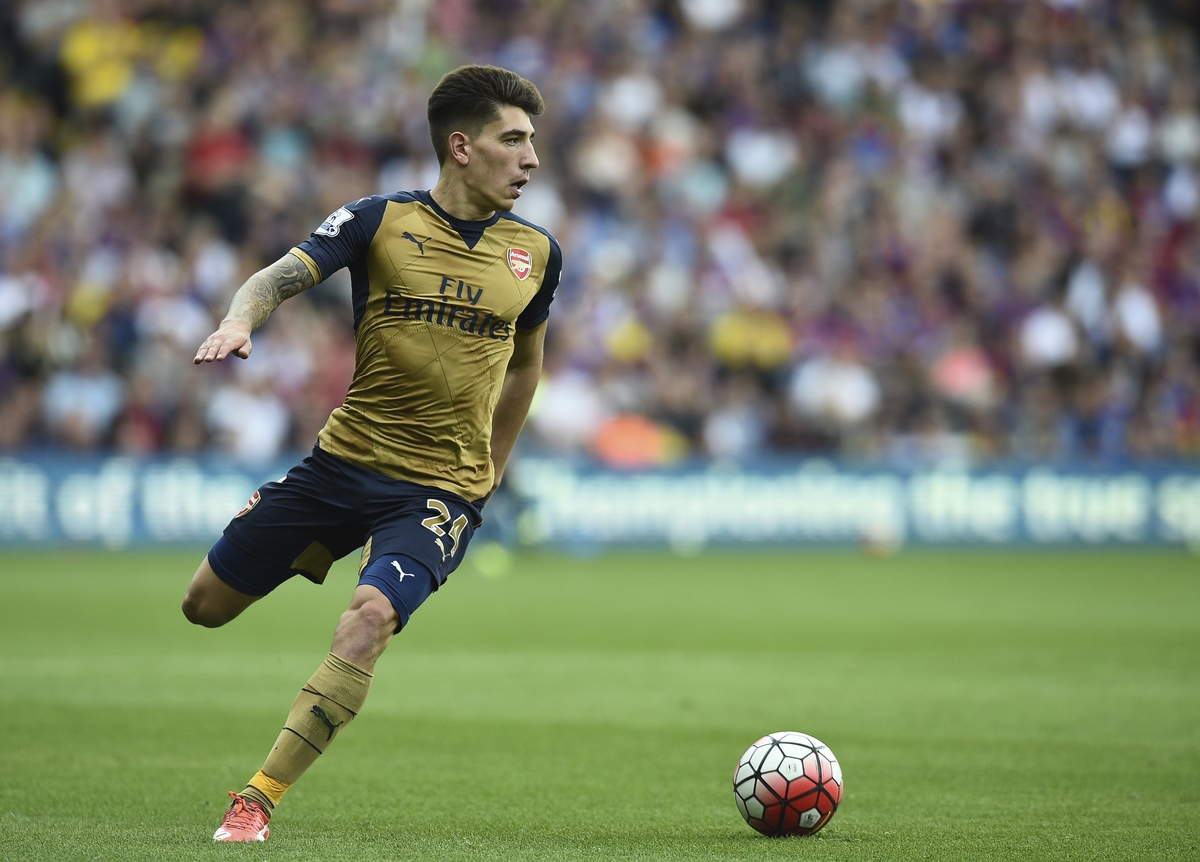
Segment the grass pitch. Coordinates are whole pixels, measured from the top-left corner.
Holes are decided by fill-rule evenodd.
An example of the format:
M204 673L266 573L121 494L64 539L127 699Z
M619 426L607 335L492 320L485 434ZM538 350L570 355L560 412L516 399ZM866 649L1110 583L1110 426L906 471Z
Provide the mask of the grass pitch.
M321 660L354 583L352 564L339 564L321 589L296 579L222 630L189 627L177 605L200 554L9 553L0 556L0 858L27 860L305 859L358 860L1200 859L1200 561L1167 553L907 553L885 560L845 554L603 555L594 559L526 556L506 576L486 578L470 562L415 617L382 659L365 712L286 797L265 846L212 845L228 789L240 788L267 754L297 690ZM803 730L827 742L843 763L847 791L840 811L819 836L771 841L749 830L734 809L730 781L733 763L757 736L777 730Z

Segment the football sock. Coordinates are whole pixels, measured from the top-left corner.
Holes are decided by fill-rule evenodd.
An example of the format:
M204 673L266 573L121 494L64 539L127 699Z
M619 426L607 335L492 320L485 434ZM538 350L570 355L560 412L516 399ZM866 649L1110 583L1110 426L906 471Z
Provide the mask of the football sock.
M341 729L353 719L365 702L373 674L335 655L331 652L301 691L291 709L284 727L263 766L250 781L241 795L264 805L269 812L278 804L287 790L331 743Z

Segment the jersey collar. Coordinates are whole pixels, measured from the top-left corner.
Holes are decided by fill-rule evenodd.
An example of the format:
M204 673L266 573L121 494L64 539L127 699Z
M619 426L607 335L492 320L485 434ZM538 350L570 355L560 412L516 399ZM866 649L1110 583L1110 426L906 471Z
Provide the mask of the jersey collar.
M456 218L444 210L433 198L429 190L415 191L415 195L453 228L462 238L468 249L472 249L482 237L485 230L496 223L500 217L499 211L494 212L490 218L482 221L469 221Z

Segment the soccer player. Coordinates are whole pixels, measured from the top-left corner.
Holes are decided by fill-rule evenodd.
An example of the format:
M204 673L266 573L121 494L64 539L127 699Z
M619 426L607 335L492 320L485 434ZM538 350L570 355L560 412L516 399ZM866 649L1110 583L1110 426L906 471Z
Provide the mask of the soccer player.
M460 563L489 495L496 488L525 419L540 375L546 322L561 270L561 249L549 232L509 213L537 165L531 119L545 108L536 86L514 73L493 66L464 66L445 75L428 99L428 121L441 172L434 189L367 196L334 211L307 240L241 285L217 331L203 342L193 360L197 364L251 355L251 334L283 302L346 266L351 271L357 366L345 403L331 414L312 453L281 480L261 486L201 562L182 600L187 620L206 627L222 626L294 574L321 584L334 561L361 547L358 585L334 632L329 654L301 690L266 761L231 802L214 841L264 841L271 814L286 792L364 706L376 661L417 608Z

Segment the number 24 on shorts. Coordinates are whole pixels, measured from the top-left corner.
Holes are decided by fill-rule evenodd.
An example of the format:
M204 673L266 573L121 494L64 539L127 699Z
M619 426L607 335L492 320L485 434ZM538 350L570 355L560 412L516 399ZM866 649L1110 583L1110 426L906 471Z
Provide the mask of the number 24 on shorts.
M468 522L467 515L461 514L452 520L448 532L443 528L446 523L451 521L451 514L447 506L442 501L431 498L427 500L427 508L434 510L436 514L427 518L422 521L422 526L432 531L435 535L435 541L442 552L442 559L453 557L457 550L460 537ZM452 546L448 552L442 538L448 534L452 541Z

